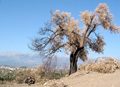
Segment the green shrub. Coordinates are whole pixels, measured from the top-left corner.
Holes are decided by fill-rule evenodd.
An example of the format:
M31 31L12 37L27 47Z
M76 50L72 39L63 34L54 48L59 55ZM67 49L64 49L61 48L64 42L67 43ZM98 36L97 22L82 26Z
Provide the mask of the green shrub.
M4 81L4 80L3 76L0 76L0 81Z
M61 73L57 72L55 73L54 74L54 79L60 79L61 77Z
M11 81L15 79L15 75L12 74L14 73L7 73L0 79L7 81Z

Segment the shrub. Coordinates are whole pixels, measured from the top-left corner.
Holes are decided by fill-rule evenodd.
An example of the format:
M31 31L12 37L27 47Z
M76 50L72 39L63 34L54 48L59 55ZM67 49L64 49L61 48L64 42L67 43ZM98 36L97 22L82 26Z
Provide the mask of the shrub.
M61 77L61 73L60 72L56 72L55 74L54 72L54 79L60 79Z
M95 61L96 62L92 62L90 61L85 64L81 65L80 65L78 69L81 70L89 71L93 71L103 73L111 73L115 72L116 69L120 68L120 64L117 59L115 59L108 57L104 57L106 58L100 58Z
M4 80L3 76L0 76L0 81L4 81Z
M15 79L15 75L12 73L6 73L2 78L2 80L9 81L11 81Z
M19 84L23 83L25 78L25 72L19 71L17 71L16 74L16 82Z
M17 71L16 74L16 82L19 84L24 83L26 78L30 77L35 78L36 74L34 71L29 70L26 70L22 71Z
M17 71L16 74L16 82L19 84L24 83L25 78L27 78L29 74L30 73L28 73L25 71Z

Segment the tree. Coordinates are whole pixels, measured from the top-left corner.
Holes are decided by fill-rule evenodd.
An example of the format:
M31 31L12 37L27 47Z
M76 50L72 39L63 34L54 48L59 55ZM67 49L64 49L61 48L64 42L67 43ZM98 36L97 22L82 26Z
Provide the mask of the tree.
M52 58L43 59L42 62L43 69L45 73L51 72L55 72L57 69L57 58L55 57L50 57Z
M82 59L83 61L87 60L88 48L89 48L98 53L103 53L103 47L105 44L103 37L104 36L101 36L95 31L102 27L103 29L110 31L112 33L116 33L114 34L120 33L120 27L116 27L116 24L112 23L113 19L113 15L110 13L107 5L103 3L102 3L98 5L94 12L85 11L81 13L81 20L84 24L84 27L82 28L79 27L79 20L75 20L75 18L73 17L71 17L71 13L63 12L60 15L60 11L58 10L55 11L55 13L52 13L52 17L50 23L46 23L45 27L40 29L39 33L40 35L40 37L39 38L35 38L32 42L32 49L48 56L52 56L56 53L58 52L65 51L67 55L68 54L70 53L70 73L68 74L71 74L77 71L77 64L78 58ZM91 34L92 36L93 34L94 38L90 37ZM97 27L100 26L102 26L101 27Z

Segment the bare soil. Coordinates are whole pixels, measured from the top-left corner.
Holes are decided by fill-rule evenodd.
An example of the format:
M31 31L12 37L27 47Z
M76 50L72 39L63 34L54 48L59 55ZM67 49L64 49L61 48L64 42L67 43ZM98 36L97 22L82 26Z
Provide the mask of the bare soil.
M89 72L80 71L76 72L76 73L69 76L67 76L63 78L62 78L59 80L53 80L45 82L42 86L40 83L37 83L33 85L29 86L26 84L18 84L14 83L4 84L0 84L0 87L120 87L120 69L117 70L113 73L103 73L91 72L87 73Z

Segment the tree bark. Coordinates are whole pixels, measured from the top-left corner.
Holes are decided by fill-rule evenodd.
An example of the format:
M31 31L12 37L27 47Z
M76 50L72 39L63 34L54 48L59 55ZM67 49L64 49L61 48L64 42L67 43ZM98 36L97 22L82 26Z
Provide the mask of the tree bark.
M78 48L75 52L74 54L73 51L70 55L70 68L69 75L70 75L76 72L77 70L77 66L78 56L79 52L83 51L84 47L82 47Z
M77 61L75 55L72 53L71 52L70 59L70 70L69 75L76 72L77 70Z

